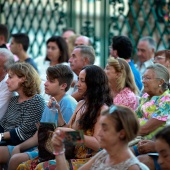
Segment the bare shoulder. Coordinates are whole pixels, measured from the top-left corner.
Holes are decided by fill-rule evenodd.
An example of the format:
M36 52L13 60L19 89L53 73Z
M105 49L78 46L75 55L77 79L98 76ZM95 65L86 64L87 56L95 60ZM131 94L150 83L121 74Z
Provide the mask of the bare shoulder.
M129 167L128 170L140 170L140 167L137 165L133 165Z

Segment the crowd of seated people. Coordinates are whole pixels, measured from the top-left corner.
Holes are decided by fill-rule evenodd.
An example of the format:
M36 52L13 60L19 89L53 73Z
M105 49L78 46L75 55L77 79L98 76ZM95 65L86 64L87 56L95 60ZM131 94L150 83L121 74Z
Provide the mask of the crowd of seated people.
M138 62L132 66L132 53L133 47L130 39L125 36L114 36L112 40L110 56L104 70L95 64L95 51L89 38L83 35L76 34L75 30L69 29L64 32L62 36L58 36L54 35L47 39L46 45L47 49L46 56L33 60L27 53L30 42L27 34L23 33L11 34L12 39L10 47L12 52L6 46L8 34L7 27L1 24L0 31L4 37L4 41L0 42L0 133L0 170L5 169L12 170L33 169L37 170L42 169L46 170L61 169L67 169L71 166L75 166L71 160L78 161L81 166L80 169L115 169L154 169L169 168L167 164L168 160L164 158L161 148L166 150L168 155L170 141L168 137L170 127L166 127L169 123L170 101L169 81L170 77L170 71L169 50L156 51L156 43L152 37L147 36L140 39L137 45L137 56ZM51 144L55 149L55 160L48 160L45 162L39 162L39 153L37 149L38 143L38 126L39 122L50 122L51 107L55 107L55 117L53 121L57 124L57 128L53 134ZM81 129L84 133L84 143L76 144L74 151L74 157L68 159L65 155L65 150L63 142L63 138L68 131L76 131ZM129 145L138 136L139 141L130 148ZM15 62L13 54L17 55L18 61ZM48 99L43 93L49 95ZM74 88L69 91L70 87ZM138 78L134 77L138 74Z

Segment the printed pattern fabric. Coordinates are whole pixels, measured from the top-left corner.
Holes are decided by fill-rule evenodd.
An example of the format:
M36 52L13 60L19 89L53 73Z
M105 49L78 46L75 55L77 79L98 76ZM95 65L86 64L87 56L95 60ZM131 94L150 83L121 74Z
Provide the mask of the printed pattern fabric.
M150 118L154 118L162 121L165 122L163 125L148 135L144 137L148 138L146 139L152 139L153 137L157 132L158 131L164 127L168 119L168 117L170 110L170 91L168 90L166 90L162 95L158 96L153 96L151 99L147 93L146 93L142 96L140 100L140 104L137 110L136 111L141 126L145 124Z
M126 87L127 88L125 88L118 93L113 99L113 104L116 105L122 105L130 108L135 111L137 109L138 103L138 98L135 94L135 93L130 90L130 89Z
M127 160L115 165L107 165L106 166L105 161L108 155L107 151L103 149L98 156L90 169L91 170L128 170L130 166L131 167L133 165L137 165L139 166L141 170L149 170L145 165L140 162L139 161L136 157L131 157L133 158L127 159Z

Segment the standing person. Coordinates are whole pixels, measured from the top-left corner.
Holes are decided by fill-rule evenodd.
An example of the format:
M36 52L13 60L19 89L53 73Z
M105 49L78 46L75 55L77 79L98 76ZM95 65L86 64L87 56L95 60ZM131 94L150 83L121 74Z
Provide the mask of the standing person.
M66 126L60 129L72 131L77 130L83 130L84 132L85 144L81 144L76 146L74 151L76 159L81 158L79 159L84 158L84 159L93 155L97 152L99 151L100 147L98 139L99 126L100 112L107 109L112 103L112 99L110 95L110 89L109 91L108 81L107 77L105 73L100 67L94 65L88 66L87 66L83 68L79 75L78 85L77 83L79 93L84 96L84 100L81 100L78 104L74 113L71 119L67 125L59 111L58 126L62 125ZM46 169L55 169L55 162L53 161L48 161L50 162L41 163L35 168L36 170L41 169L41 170ZM26 163L20 164L18 168L18 170L19 170L26 166L27 162ZM59 104L55 106L60 110Z
M120 106L111 106L110 108L101 113L100 120L100 129L98 137L99 137L99 145L104 149L90 159L85 165L79 168L81 170L106 170L104 169L111 170L117 169L124 170L150 170L146 166L138 161L138 160L128 148L128 142L135 138L139 129L139 124L134 112L130 109L126 107ZM52 140L55 149L56 159L57 164L56 165L56 170L68 170L67 164L63 150L64 146L62 141L64 136L62 130L57 129L54 134Z
M111 57L108 59L108 63L106 66L105 71L107 75L113 98L113 104L116 105L123 105L129 107L133 110L137 110L136 109L138 105L138 96L137 98L138 93L138 89L135 83L133 74L128 63L124 59L120 58L114 59L116 58Z
M22 33L18 33L16 34L12 34L12 38L10 46L10 49L13 54L17 55L17 58L18 56L20 62L26 62L33 66L38 73L38 69L37 66L34 61L33 59L28 56L27 52L29 45L29 38L27 34Z
M170 74L170 50L160 50L162 51L158 51L155 53L154 62L155 63L159 63L163 65L168 69L168 70Z
M69 59L70 65L71 68L74 73L78 76L83 67L89 65L93 65L95 61L95 53L93 47L84 45L78 45L80 46L76 46L73 51L71 55L71 58ZM82 96L77 91L77 85L75 84L73 93L72 94L73 97L78 101L82 99L84 97Z
M66 93L67 92L69 88L73 78L73 74L71 70L68 66L60 64L54 66L50 66L47 70L47 80L44 85L45 85L45 92L53 97L57 101L60 106L60 110L64 120L68 123L71 117L75 110L77 103L75 99ZM30 138L24 142L14 147L15 146L8 146L8 148L8 152L5 150L7 150L7 148L1 147L0 148L0 152L6 153L6 152L8 153L8 156L5 161L5 157L3 160L3 163L7 163L10 158L9 165L9 170L16 170L19 164L23 162L34 158L38 156L38 152L37 150L31 151L32 149L30 148L37 146L38 144L38 132L37 130L33 137ZM51 119L51 114L53 114L47 106L46 106L41 119L41 122L49 122ZM58 113L56 110L55 116L55 120L52 122L56 122L58 118ZM2 159L0 156L0 163L2 163ZM25 153L19 153L23 151ZM25 152L24 151L28 150Z
M113 58L117 58L119 57L125 59L127 61L131 68L132 72L133 73L136 84L139 90L142 90L142 85L143 87L142 83L141 78L139 71L136 68L134 64L134 62L131 58L132 56L133 46L131 41L128 37L124 36L115 36L112 38L111 51L111 56L115 57Z
M6 81L8 77L7 71L9 66L14 63L14 57L12 53L8 50L5 48L0 48L0 121L4 115L6 111L10 100L12 96L12 92L9 91L7 86Z
M136 63L136 67L139 71L141 76L143 76L144 73L147 67L153 64L154 54L156 50L156 43L154 39L152 37L146 36L147 37L142 37L139 41L137 47L137 56L138 62Z

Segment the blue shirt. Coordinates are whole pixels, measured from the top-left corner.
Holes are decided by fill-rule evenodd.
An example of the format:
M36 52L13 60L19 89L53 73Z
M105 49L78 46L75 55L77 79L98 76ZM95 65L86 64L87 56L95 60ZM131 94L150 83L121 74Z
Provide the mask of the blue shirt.
M133 61L131 60L129 63L129 64L134 75L135 81L137 86L140 91L141 91L141 90L143 86L141 79L140 73L139 72L136 68Z
M63 118L66 122L67 123L68 123L70 119L74 112L77 105L77 102L71 95L65 94L62 99L61 99L59 103L60 107L60 110L63 116ZM41 122L51 122L51 115L52 117L54 113L46 106L41 119ZM54 119L54 123L56 123L58 119L58 111L56 111Z

